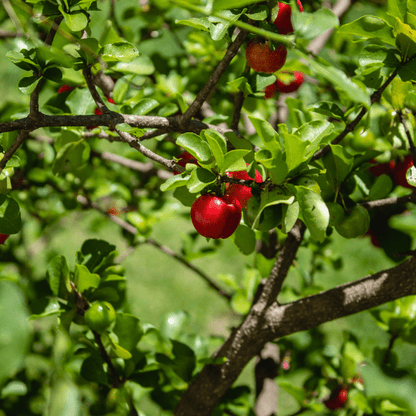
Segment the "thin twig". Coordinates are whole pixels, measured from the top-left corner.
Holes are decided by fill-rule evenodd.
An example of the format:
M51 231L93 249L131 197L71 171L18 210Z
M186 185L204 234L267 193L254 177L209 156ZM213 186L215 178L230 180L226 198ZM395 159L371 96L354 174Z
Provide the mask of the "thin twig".
M201 271L201 270L190 263L183 257L179 255L174 252L169 248L161 244L150 238L148 238L144 243L150 244L157 248L166 254L174 258L200 276L210 287L218 292L222 296L228 300L231 300L231 295L218 286L210 277Z
M104 114L108 114L112 112L107 108L97 90L94 83L94 79L91 72L91 70L88 66L88 68L83 70L83 75L86 81L87 85L92 97L100 111Z
M392 349L396 340L399 336L399 334L395 333L393 334L392 334L385 354L383 359L383 363L386 364L388 363Z
M413 191L413 192L407 195L405 195L401 197L392 197L373 201L369 201L357 203L367 209L370 209L384 207L388 206L401 205L406 203L411 202L416 204L416 190Z
M13 38L26 36L22 33L16 32L9 32L1 30L0 31L0 38L2 39Z
M248 33L247 31L241 30L234 41L229 46L223 58L213 72L204 87L202 88L193 102L180 119L180 123L182 126L186 125L189 121L200 109L212 90L218 82L225 71L243 43Z
M17 150L27 138L29 134L29 131L23 130L21 130L18 135L17 137L10 147L5 153L3 157L4 158L0 160L0 173L2 169L3 170L6 165L6 164L11 158Z

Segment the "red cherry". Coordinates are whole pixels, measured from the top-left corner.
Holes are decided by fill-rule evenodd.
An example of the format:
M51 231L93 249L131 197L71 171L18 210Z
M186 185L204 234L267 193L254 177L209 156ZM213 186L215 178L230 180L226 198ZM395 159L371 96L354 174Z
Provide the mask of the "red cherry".
M72 87L67 85L64 85L59 88L58 93L61 93L73 90L76 87Z
M268 73L273 73L279 70L284 64L286 60L287 54L287 48L283 45L279 45L276 49L272 51L269 47L268 43L262 43L255 39L247 43L246 54L246 59L248 64L254 71Z
M110 97L106 96L107 98L107 100L109 103L116 104L114 100Z
M235 197L240 203L242 208L245 208L249 199L253 196L252 194L251 187L238 184L230 183L226 183L226 193ZM231 178L245 180L254 179L250 177L246 171L240 171L236 172L228 172L225 174ZM256 169L255 174L255 178L256 183L261 183L263 180L261 175Z
M324 403L327 408L331 410L336 410L344 406L347 400L348 394L348 392L345 386L341 386L340 388L331 393L330 397L328 400L324 401Z
M397 184L402 186L406 188L413 188L413 186L408 183L406 177L406 173L408 169L412 166L413 166L413 160L411 155L409 155L404 158L404 160L399 162L395 165L393 173L395 181Z
M380 247L381 247L380 243L378 239L373 230L369 229L366 233L365 235L369 235L371 240L372 245L379 248Z
M304 81L304 75L303 73L298 71L294 71L293 74L296 78L288 83L283 82L279 79L276 80L276 84L277 90L278 91L282 93L289 93L297 91L303 83ZM281 73L291 73L288 71L284 71Z
M186 167L186 164L189 163L197 164L199 166L198 162L197 161L194 156L187 152L184 152L179 155L179 160L177 163L179 166ZM175 175L180 174L180 172L176 170L172 170Z
M265 98L268 99L274 96L275 92L276 92L277 88L276 82L272 83L274 84L268 85L265 89Z
M218 197L213 194L204 194L195 200L191 208L191 216L192 222L197 232L204 237L217 239L221 238L224 239L232 235L238 226L240 222L242 214L241 206L238 200L232 195L225 195Z
M392 175L395 167L395 162L396 161L392 160L388 163L382 164L378 164L369 168L370 172L375 176L377 177L382 175L383 174ZM373 159L369 162L372 163L376 163L378 162L374 159Z
M1 234L0 232L0 244L4 244L7 239L9 236L10 235Z
M285 35L293 32L294 31L291 20L291 14L292 14L290 5L279 2L278 7L278 14L274 22L274 23L278 29L279 34ZM301 12L303 12L303 7L300 1L301 0L297 0L297 3Z

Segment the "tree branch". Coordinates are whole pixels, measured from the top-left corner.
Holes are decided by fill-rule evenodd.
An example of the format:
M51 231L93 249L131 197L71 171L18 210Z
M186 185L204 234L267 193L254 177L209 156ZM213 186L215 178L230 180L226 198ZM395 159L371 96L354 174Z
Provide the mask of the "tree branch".
M12 144L9 149L5 152L4 156L0 161L0 172L3 170L7 163L11 158L17 150L27 138L29 134L29 131L25 130L21 130L18 135L16 139Z
M396 205L401 205L410 202L416 204L416 190L413 190L413 192L407 195L405 195L401 197L393 197L372 201L362 202L357 204L361 205L367 209L370 209L382 207Z
M222 75L225 71L243 43L248 33L247 31L241 30L234 41L229 45L225 54L223 58L211 75L208 81L200 91L194 101L179 120L182 126L186 125L189 121L200 109L212 90L218 82Z

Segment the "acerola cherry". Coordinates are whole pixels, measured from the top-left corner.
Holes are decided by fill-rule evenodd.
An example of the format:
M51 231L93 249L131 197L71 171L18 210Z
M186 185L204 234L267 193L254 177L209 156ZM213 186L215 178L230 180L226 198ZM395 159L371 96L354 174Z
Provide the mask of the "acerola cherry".
M7 239L9 236L10 235L1 234L0 232L0 244L4 244Z
M277 90L277 86L275 81L273 84L267 86L264 91L265 93L265 98L268 99L272 97L273 97Z
M276 49L272 51L267 43L261 43L258 39L254 39L247 44L246 51L246 59L248 64L254 71L268 73L273 73L282 68L286 60L287 54L287 48L283 45L279 45Z
M89 309L85 313L84 318L87 325L90 329L99 332L101 332L108 328L116 319L116 315L115 311L113 307L109 302L103 301L96 301L91 304Z
M395 162L396 161L392 160L388 163L382 164L378 164L369 168L370 172L375 176L377 177L382 175L383 174L392 175L394 170L395 164ZM373 159L369 162L372 163L376 163L378 162L374 159Z
M72 87L67 85L64 85L59 88L58 93L61 93L73 90L76 87Z
M350 215L347 216L337 225L335 227L338 233L345 238L355 238L364 235L368 231L370 224L370 217L368 212L362 205L357 205L352 208Z
M348 392L346 387L341 385L338 389L331 393L331 394L328 400L324 401L325 406L329 409L332 410L336 410L344 406L347 400L348 396Z
M178 158L179 159L177 163L179 166L186 167L186 164L189 163L197 164L199 166L198 162L197 161L194 156L190 154L191 153L184 151L186 152L181 153ZM175 175L180 174L180 172L176 170L172 170Z
M304 75L303 73L298 71L294 71L293 74L295 78L294 79L289 81L289 83L286 83L278 78L277 77L276 83L277 91L281 92L282 93L289 93L297 91L303 83L304 81ZM291 72L287 71L282 71L283 74L288 74Z
M404 158L404 160L399 162L395 165L393 173L395 181L397 184L402 186L406 188L413 188L413 186L408 183L406 177L406 173L408 169L412 166L413 166L413 160L411 155L409 155Z
M191 210L191 216L192 222L197 232L204 237L217 239L221 238L224 239L230 237L237 228L240 222L242 213L240 202L233 195L224 195L220 197L213 194L205 194L196 199L192 205Z
M230 183L226 183L226 194L231 195L237 198L240 203L242 208L246 208L248 200L253 196L250 187L239 184ZM243 180L247 180L254 179L250 177L246 171L239 171L237 172L227 172L226 175L232 178ZM255 178L256 183L261 183L263 180L261 174L255 169Z
M291 20L291 15L292 13L290 5L283 3L279 2L278 7L278 14L274 22L274 23L278 29L279 33L280 34L284 35L292 33L294 31ZM297 3L301 12L303 12L303 7L300 1L301 0L297 0Z

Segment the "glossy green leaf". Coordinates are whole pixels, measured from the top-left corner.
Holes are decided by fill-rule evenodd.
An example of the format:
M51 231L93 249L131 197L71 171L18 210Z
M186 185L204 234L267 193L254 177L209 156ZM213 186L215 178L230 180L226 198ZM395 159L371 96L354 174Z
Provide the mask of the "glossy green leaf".
M143 335L143 330L141 327L139 319L133 315L125 313L117 313L116 323L114 327L113 332L117 335L118 339L118 344L125 349L131 352L134 351L135 348Z
M207 141L212 153L213 154L219 169L221 173L225 173L225 169L223 168L224 156L227 150L225 138L219 133L212 130L208 130L203 133Z
M86 290L90 288L97 288L100 283L100 279L99 275L91 273L89 271L85 265L75 264L74 282L77 288L80 292L84 292Z
M253 116L248 116L265 147L267 149L274 155L278 154L282 152L281 148L280 143L279 135L271 125L270 123L265 120L257 118Z
M202 17L204 18L193 18L185 20L177 20L176 19L175 24L188 26L198 30L209 32L210 23L207 17Z
M339 19L329 8L319 8L315 13L300 12L297 7L292 10L292 22L296 35L305 39L313 39L328 30L339 26Z
M214 183L216 180L216 175L210 171L199 167L192 171L189 181L187 183L187 187L190 193L196 193L200 192L210 184Z
M404 22L407 8L407 0L389 0L387 3L387 12L390 16L399 18L400 20Z
M250 4L257 3L257 1L253 0L214 0L213 5L213 11L217 11L225 9L239 8Z
M107 375L103 367L104 361L101 357L97 351L92 355L86 358L82 363L81 369L80 373L82 377L88 381L94 382L103 385L107 385L109 384Z
M143 98L134 106L132 110L134 115L145 115L147 114L156 108L160 105L159 102L153 99L149 98Z
M369 198L371 200L376 200L384 198L390 193L393 188L393 182L391 178L387 175L386 174L382 174L382 175L378 177L370 189Z
M174 362L173 368L174 372L178 375L185 381L190 381L192 376L193 370L195 369L196 361L195 353L189 346L185 344L175 340L171 340L172 344L172 352L175 357Z
M311 234L311 238L321 243L326 237L326 230L329 224L329 211L325 203L320 195L313 191L303 187L296 187L296 198L299 203L300 211L304 222Z
M395 38L393 34L393 27L389 25L386 21L379 17L374 16L370 15L366 15L361 17L353 22L346 24L342 26L338 29L337 33L344 34L350 34L359 36L363 40L374 38L379 40L390 45L396 46Z
M338 187L344 180L350 172L353 166L353 157L340 145L330 145L331 151L326 154L323 158L324 165L327 170L325 175L328 182L335 191Z
M177 145L182 147L195 157L199 161L207 163L211 161L213 156L209 146L205 141L201 139L201 137L193 133L184 133L179 136L176 141Z
M133 61L139 54L139 53L136 47L130 43L124 42L117 43L105 45L101 48L100 53L105 62L117 62L119 61L129 63Z
M289 174L297 168L305 159L306 149L309 144L305 141L301 140L297 135L283 132L281 134L284 142L285 154L285 159L287 167Z
M28 345L30 338L30 329L28 323L29 314L27 308L22 292L16 284L6 280L0 280L0 354L2 358L2 363L0 366L0 389L9 378L14 377L17 372L24 366L24 361L25 357L28 352Z
M9 235L18 233L22 229L22 224L19 204L15 200L9 196L4 194L0 194L0 233Z
M396 42L401 52L404 59L410 58L416 54L416 30L412 29L409 25L402 22L396 18L395 35L396 33Z
M115 65L115 69L119 72L124 74L147 75L151 75L155 71L155 67L152 61L148 56L143 55L135 57L132 61L128 62L119 62Z
M181 310L175 312L171 312L167 314L164 318L162 323L160 327L160 333L165 337L170 339L174 339L178 338L183 328L187 322L189 322L190 317L188 312Z
M229 10L221 11L214 16L207 17L211 24L209 29L210 29L211 38L215 41L219 41L223 39L234 22L239 19L242 13L235 15ZM226 19L222 19L223 16Z
M342 110L338 105L338 104L328 101L321 101L319 102L314 104L309 107L308 109L314 112L326 115L333 118L340 120L342 120L344 116L344 114Z
M61 255L58 255L51 260L48 265L47 270L47 274L48 282L53 294L60 297L64 299L67 298L68 293L71 292L70 279L69 272L69 268L65 257Z
M161 191L165 192L166 191L180 187L186 185L189 179L189 175L183 175L183 177L180 173L179 175L175 175L166 180L160 187Z
M359 61L361 66L385 66L389 68L395 68L399 66L400 62L396 55L398 51L390 48L384 47L380 45L367 45L361 52L359 56Z
M242 290L238 290L233 296L231 300L231 307L234 311L235 312L241 315L247 314L250 309L251 303L247 298L247 294Z
M239 224L234 234L230 238L239 249L244 255L248 255L254 252L256 243L256 239L254 230L244 224Z
M71 31L76 32L83 30L87 27L88 23L87 15L80 11L76 11L72 13L71 14L63 13L65 18L65 22Z
M300 204L296 201L291 204L287 205L283 205L283 213L282 232L287 233L292 229L296 222L299 216L300 210L299 205Z
M42 77L38 76L27 76L29 77L24 77L20 80L18 85L21 92L26 95L30 95L35 89Z
M243 149L236 149L232 150L224 155L224 159L223 166L224 171L229 171L229 172L245 170L246 166L246 161L245 163L244 157L251 151Z
M279 380L278 385L291 396L295 399L298 404L303 407L305 405L305 401L307 398L307 391L303 388L298 387L293 385L293 384L286 381Z
M392 95L392 104L395 110L402 110L405 106L406 101L406 97L409 91L412 87L411 82L404 82L396 77L392 82L391 97Z
M274 157L270 151L265 149L263 149L255 153L255 160L265 166L268 170L274 183L279 185L283 182L286 177L288 172L288 168L286 163L281 153Z

